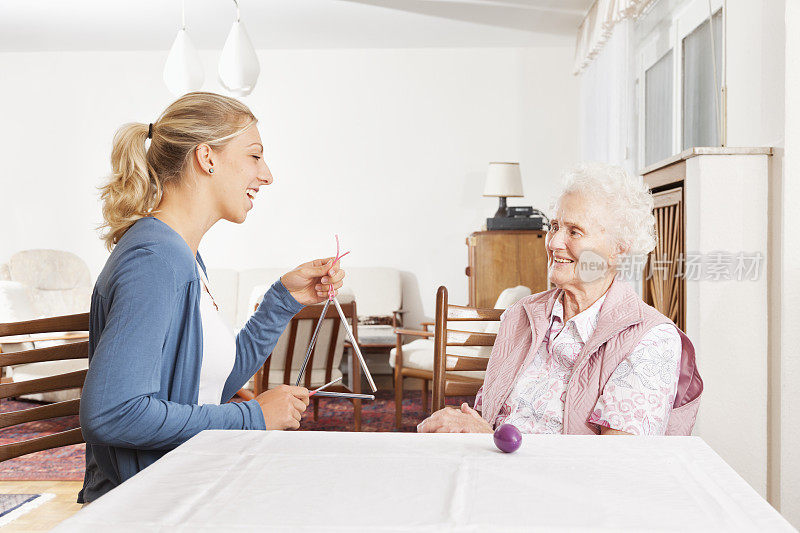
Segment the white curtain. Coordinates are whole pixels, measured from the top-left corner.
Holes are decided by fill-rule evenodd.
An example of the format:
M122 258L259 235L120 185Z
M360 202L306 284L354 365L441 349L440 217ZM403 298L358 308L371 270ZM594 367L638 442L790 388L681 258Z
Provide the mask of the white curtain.
M579 76L580 96L580 159L584 161L597 161L620 165L633 175L637 174L636 156L637 152L635 101L635 82L633 52L631 45L633 29L632 19L620 21L603 49ZM631 286L641 297L642 291L642 282L631 281Z
M613 33L616 25L625 20L636 20L654 0L596 0L592 6L578 29L574 67L574 74L580 74L600 52Z
M618 26L604 48L590 65L580 75L580 117L581 135L580 154L582 160L606 162L623 166L631 173L635 173L636 136L635 121L635 91L633 71L633 59L629 44L630 32L633 32L631 21L623 21Z

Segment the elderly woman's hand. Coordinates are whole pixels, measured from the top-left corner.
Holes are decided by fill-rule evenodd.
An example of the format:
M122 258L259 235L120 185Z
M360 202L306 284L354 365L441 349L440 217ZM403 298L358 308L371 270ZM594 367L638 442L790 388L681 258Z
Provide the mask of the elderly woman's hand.
M446 407L436 412L419 424L417 427L418 432L435 433L493 433L491 426L481 416L478 412L470 408L467 403L462 403L460 409L450 407Z

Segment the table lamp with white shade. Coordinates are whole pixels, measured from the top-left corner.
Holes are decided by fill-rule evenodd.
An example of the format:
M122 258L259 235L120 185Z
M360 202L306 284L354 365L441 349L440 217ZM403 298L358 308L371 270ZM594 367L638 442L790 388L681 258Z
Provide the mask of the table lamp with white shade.
M508 216L506 198L509 197L524 197L519 162L491 162L489 165L483 196L494 196L499 197L499 207L494 217L503 217Z

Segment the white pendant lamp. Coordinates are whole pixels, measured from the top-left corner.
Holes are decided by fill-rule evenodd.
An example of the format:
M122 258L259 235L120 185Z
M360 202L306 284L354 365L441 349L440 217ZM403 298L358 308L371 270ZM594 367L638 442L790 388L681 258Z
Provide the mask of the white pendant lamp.
M204 79L203 66L199 54L190 39L185 25L185 1L182 7L182 26L177 35L168 55L164 68L163 77L167 87L173 95L178 96L201 89Z
M220 83L229 91L236 96L245 96L250 94L254 88L260 73L260 65L254 48L243 24L240 19L239 5L238 0L233 0L236 5L236 19L231 28L221 53L218 71Z

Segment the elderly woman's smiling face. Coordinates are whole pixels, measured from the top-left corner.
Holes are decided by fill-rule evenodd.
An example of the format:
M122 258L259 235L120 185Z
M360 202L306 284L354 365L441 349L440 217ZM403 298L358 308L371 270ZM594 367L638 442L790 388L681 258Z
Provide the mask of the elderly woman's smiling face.
M614 275L618 252L613 240L593 215L594 211L585 197L577 193L567 193L559 199L545 242L548 258L548 278L555 286L561 289L584 290L591 284L607 280Z

